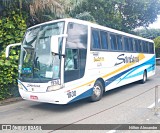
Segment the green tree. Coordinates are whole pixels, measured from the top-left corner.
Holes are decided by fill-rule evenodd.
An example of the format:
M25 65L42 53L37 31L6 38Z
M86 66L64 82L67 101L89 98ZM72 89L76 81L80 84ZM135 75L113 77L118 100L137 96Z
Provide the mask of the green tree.
M158 37L154 39L155 46L156 56L157 58L160 57L160 36L158 36Z
M145 28L136 30L135 31L136 34L145 38L151 39L155 39L156 37L160 36L160 29L152 29Z
M14 90L17 90L17 82L16 80L18 76L18 57L19 49L12 49L10 52L10 56L11 60L6 60L5 55L5 49L8 44L20 42L22 41L22 38L26 29L26 19L23 15L19 13L19 10L14 10L16 11L10 10L8 9L0 19L0 48L1 46L0 55L0 100L11 97L16 91Z
M122 23L122 30L126 31L128 30L132 30L136 28L141 26L146 27L150 24L154 22L155 21L160 10L160 0L125 0L125 4L119 6L119 9L122 15L123 20Z
M9 8L14 10L15 8L15 7L19 9L20 12L24 12L28 14L27 25L30 26L40 23L55 19L60 18L66 17L65 16L65 3L61 3L65 1L61 0L6 0L2 0L0 3L0 5L1 3L4 7Z
M82 14L85 12L88 12L94 19L97 23L102 25L107 26L118 29L120 29L121 21L122 21L120 12L115 8L116 4L117 4L120 2L116 0L108 0L110 1L104 0L85 0L80 3L81 4L76 5L74 9L71 10L69 14L70 14L71 17L77 18L77 15Z
M160 36L158 36L158 37L154 39L155 46L156 48L160 48Z
M154 22L157 17L157 15L160 10L160 0L93 0L85 0L83 1L70 11L70 16L76 18L77 15L79 14L83 14L83 12L88 12L95 20L98 24L99 24L113 28L124 31L129 32L137 27L142 26L148 26L149 24Z

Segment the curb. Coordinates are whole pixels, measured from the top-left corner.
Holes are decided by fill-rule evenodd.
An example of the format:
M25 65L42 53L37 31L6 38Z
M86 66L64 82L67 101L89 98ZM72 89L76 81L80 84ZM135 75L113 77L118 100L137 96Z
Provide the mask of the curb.
M11 98L0 101L0 106L6 105L9 104L20 101L24 100L20 97L15 97L17 98Z

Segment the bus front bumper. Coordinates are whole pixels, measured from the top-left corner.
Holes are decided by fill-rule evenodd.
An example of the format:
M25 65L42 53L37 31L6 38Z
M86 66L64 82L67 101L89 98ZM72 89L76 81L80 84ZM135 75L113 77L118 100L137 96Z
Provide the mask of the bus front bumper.
M67 96L64 92L60 91L54 91L42 93L42 92L40 93L36 92L32 92L26 91L22 89L19 89L19 92L22 98L26 100L34 101L39 102L49 103L56 104L67 104L69 102Z

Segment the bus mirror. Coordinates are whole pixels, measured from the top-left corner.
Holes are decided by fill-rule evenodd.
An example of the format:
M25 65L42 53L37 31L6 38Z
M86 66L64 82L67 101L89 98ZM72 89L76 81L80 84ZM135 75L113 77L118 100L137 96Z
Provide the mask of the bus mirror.
M6 53L5 51L6 57L6 59L9 59L9 55L10 47L17 46L21 45L21 43L14 43L16 44L11 44L6 47Z
M51 38L50 49L51 47L51 52L55 54L58 54L59 52L58 53L59 49L59 37L55 36L52 36Z

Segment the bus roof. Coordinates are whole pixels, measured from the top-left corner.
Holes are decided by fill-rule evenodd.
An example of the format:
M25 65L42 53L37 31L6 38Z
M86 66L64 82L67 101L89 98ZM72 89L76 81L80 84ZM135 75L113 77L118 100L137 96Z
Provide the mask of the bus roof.
M137 39L138 39L154 43L153 40L145 38L131 34L127 33L117 30L107 27L103 26L100 25L92 22L82 20L71 18L65 18L63 19L59 19L50 21L36 25L29 28L27 29L31 29L36 27L39 26L46 24L48 24L56 22L64 21L69 22L73 22L89 26L90 27L96 28L102 30L118 34L130 37Z

